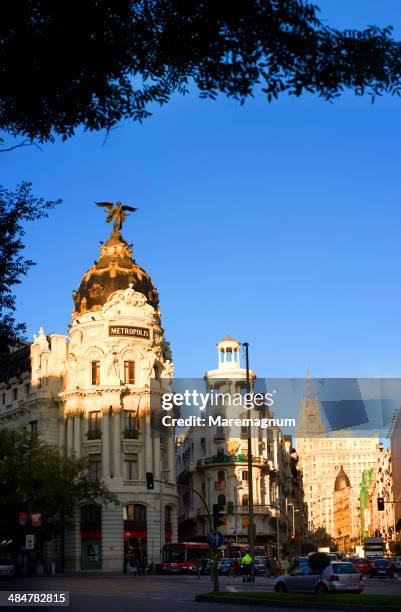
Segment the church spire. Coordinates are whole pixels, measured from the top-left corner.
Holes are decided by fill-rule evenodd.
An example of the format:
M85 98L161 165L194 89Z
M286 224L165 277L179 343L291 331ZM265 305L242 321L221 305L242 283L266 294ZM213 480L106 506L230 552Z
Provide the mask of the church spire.
M311 378L310 369L308 368L306 375L306 396L301 400L296 437L306 437L316 435L320 435L324 433L325 429L321 416L319 404L315 389L314 395L312 398L311 385Z
M311 393L310 374L310 370L308 367L306 374L307 395L306 398L308 402L311 400Z

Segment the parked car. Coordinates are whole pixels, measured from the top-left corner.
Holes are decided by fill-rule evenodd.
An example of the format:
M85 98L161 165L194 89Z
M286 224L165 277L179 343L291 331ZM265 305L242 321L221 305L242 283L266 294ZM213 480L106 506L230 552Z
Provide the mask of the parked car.
M8 556L1 556L0 559L0 578L2 578L11 579L15 577L15 566L14 562L12 558Z
M218 570L220 574L228 574L230 570L230 568L234 563L234 559L232 558L228 558L224 557L219 561L218 566Z
M360 571L361 574L370 574L372 569L372 564L370 560L366 558L359 557L355 557L348 560Z
M394 567L392 563L387 558L381 557L383 558L374 558L372 561L372 565L370 573L370 577L378 576L381 577L385 577L385 576L393 578L394 574Z
M298 557L298 565L300 566L306 564L308 564L308 557L306 556L302 556Z
M255 573L260 575L264 575L266 572L266 565L267 557L263 556L255 556L254 559L254 563Z
M321 572L311 569L309 565L305 564L299 566L293 570L287 575L276 578L274 582L274 591L279 592L291 591L298 592L311 592L319 594L330 592L341 592L339 591L360 593L363 589L362 576L353 564L346 562L332 562Z

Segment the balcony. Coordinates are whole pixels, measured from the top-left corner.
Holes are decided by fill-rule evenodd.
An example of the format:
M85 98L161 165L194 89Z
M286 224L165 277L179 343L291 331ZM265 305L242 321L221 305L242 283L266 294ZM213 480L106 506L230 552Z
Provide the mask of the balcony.
M234 455L223 454L219 454L214 456L198 460L197 465L199 467L205 467L209 465L218 464L243 463L247 463L248 459L246 455L242 454ZM252 457L252 463L255 464L266 465L267 461L262 457Z
M224 432L220 432L222 433L216 433L214 436L214 442L221 442L226 440L226 436L225 436Z
M100 440L101 438L102 432L99 430L92 430L94 431L89 430L86 435L88 440Z
M226 489L227 483L228 482L224 480L222 481L215 481L214 486L215 489L218 490L222 490Z
M124 486L135 487L145 487L146 485L146 481L140 480L124 480Z

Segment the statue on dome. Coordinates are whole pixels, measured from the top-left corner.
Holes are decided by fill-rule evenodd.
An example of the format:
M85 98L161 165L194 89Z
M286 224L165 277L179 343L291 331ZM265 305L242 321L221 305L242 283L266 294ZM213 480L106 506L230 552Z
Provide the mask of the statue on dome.
M108 214L106 220L107 223L113 223L113 231L111 235L118 236L125 220L128 212L134 212L139 209L123 204L119 200L115 204L108 202L96 202L96 206L105 208L108 210Z

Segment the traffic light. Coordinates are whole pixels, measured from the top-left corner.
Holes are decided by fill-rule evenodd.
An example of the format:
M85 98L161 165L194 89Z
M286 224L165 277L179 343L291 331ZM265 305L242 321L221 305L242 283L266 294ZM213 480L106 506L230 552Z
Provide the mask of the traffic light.
M296 540L296 536L295 535L291 535L291 542L295 542Z
M384 511L384 499L383 497L379 497L378 499L377 497L377 503L378 511Z
M146 485L148 490L154 490L154 482L153 473L149 472L146 472Z
M217 531L219 527L226 524L226 520L224 515L223 512L224 507L220 504L214 504L213 507L213 529Z

